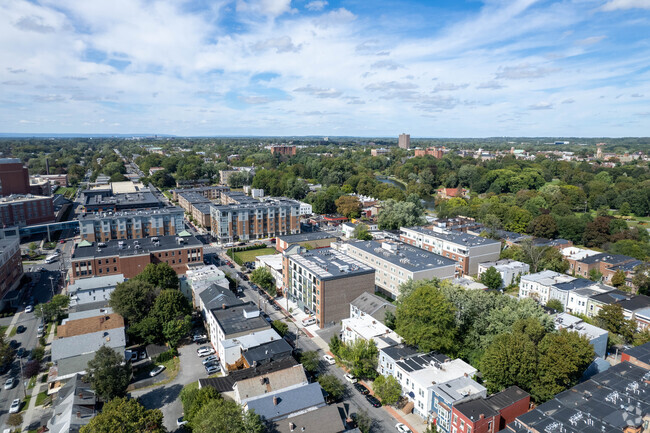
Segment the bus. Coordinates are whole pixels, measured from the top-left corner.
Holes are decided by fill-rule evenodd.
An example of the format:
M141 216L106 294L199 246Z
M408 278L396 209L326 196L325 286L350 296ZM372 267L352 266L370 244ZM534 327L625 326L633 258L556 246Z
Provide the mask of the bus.
M45 258L45 263L48 264L52 263L58 259L58 255L50 255Z

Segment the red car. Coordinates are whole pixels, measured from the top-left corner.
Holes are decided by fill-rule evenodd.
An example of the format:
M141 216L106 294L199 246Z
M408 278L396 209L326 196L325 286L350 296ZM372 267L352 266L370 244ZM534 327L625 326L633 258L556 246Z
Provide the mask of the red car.
M61 244L65 244L66 241L64 240L60 240L59 243Z

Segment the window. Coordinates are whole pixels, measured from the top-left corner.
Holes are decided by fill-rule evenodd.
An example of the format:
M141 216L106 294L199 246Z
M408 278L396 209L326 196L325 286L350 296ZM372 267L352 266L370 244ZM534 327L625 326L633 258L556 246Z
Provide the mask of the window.
M467 428L466 433L472 433L472 427L468 424Z
M461 420L460 425L460 430L462 431L464 428L465 424L464 420Z
M457 424L458 418L457 414L454 414L453 417L452 424Z

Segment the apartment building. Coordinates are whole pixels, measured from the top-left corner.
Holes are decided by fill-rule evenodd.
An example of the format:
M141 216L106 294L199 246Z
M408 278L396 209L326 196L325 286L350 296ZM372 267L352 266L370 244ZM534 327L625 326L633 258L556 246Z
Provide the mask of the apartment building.
M192 206L198 204L208 204L212 203L211 200L202 194L189 190L191 191L182 191L177 194L178 202L179 205L185 212L192 213Z
M77 279L108 275L123 274L125 278L129 279L134 277L143 271L147 264L164 262L168 264L180 275L185 274L188 264L203 263L203 245L200 241L193 237L158 236L145 239L110 240L105 242L90 242L85 240L76 245L71 256L70 282L74 283Z
M519 285L519 299L532 298L538 301L540 304L545 305L550 298L551 290L552 286L561 283L569 282L574 280L574 278L567 275L548 270L544 270L544 271L533 274L526 275L521 277Z
M415 151L415 157L430 156L432 156L437 159L442 159L444 155L445 151L445 147L431 147L424 149L416 148Z
M650 325L650 297L643 295L637 295L617 290L609 290L611 291L594 294L587 300L586 315L589 317L595 317L603 306L607 305L616 304L622 308L624 316L626 320L635 320L638 330L646 330Z
M271 329L270 325L264 318L260 316L260 309L250 301L249 303L229 306L225 305L219 308L215 308L211 312L214 317L216 325L215 332L210 332L210 340L217 353L223 353L223 342L234 338L241 337L260 331Z
M270 237L300 233L299 202L286 199L274 199L269 201L237 205L219 205L211 207L211 234L219 243L226 243L236 241L245 241Z
M444 383L437 383L430 387L430 391L432 394L432 399L431 416L439 430L443 433L450 433L453 431L452 422L452 413L453 409L456 405L464 402L487 397L487 389L469 377L461 376Z
M469 275L476 275L478 271L478 263L499 260L501 248L501 242L465 233L460 233L428 230L420 227L400 228L400 241L451 259L457 262L456 268L458 276Z
M273 145L275 146L271 146L271 154L274 155L285 155L294 156L296 155L296 151L297 149L295 145Z
M591 255L575 261L575 267L573 270L574 274L585 278L589 278L590 271L594 270L603 275L607 274L610 280L615 272L608 272L607 270L612 267L637 260L632 257L622 255L618 255L606 253L599 253L601 254ZM609 281L603 281L607 283Z
M390 154L390 150L385 148L377 148L375 149L371 149L371 156L381 156Z
M394 299L399 295L399 286L410 279L414 281L433 278L450 279L455 276L456 262L449 258L399 242L389 241L380 242L374 241L354 241L347 243L333 243L333 248L343 252L353 258L369 266L375 270L375 284L377 289L384 294Z
M294 246L283 252L283 282L286 293L301 308L313 315L321 328L330 323L336 323L349 316L349 304L364 292L374 292L374 269L351 257L329 248L308 251L298 246Z
M530 271L530 266L525 263L509 259L504 259L493 262L488 262L480 263L478 267L478 274L479 276L493 266L500 275L502 280L502 287L506 287L516 282L520 277L529 273Z
M110 240L133 239L140 239L152 236L175 236L184 230L183 218L184 214L182 209L175 207L168 207L146 211L139 210L112 212L101 212L85 213L78 216L81 239L91 242L105 242Z
M318 232L310 232L276 237L276 251L281 252L293 245L299 245L311 249L330 247L332 243L336 242L338 238L335 233L322 231L324 232L316 231Z
M593 283L592 285L574 290L569 294L567 303L565 309L568 313L579 315L586 315L593 318L597 313L597 311L592 300L595 296L615 291L614 287L606 286L600 283Z
M54 222L55 218L53 201L52 197L28 195L11 195L0 198L0 223L3 227L16 226L26 226L45 223Z
M408 150L410 147L410 134L403 133L399 135L398 143L398 147L404 149Z
M0 239L0 308L5 308L5 295L19 286L22 277L24 273L22 263L19 236Z
M148 188L128 182L132 188L115 188L115 187L86 190L82 192L81 201L86 212L115 212L127 210L144 209L156 209L164 207L166 205L155 196Z
M189 188L180 188L171 190L172 196L174 201L179 201L179 195L183 193L191 192L203 195L206 198L210 200L217 200L221 198L221 194L224 192L230 191L230 188L226 186L216 185L212 186L204 186Z
M30 193L30 186L28 169L19 158L0 158L0 196L8 196L16 194L21 195L25 195Z

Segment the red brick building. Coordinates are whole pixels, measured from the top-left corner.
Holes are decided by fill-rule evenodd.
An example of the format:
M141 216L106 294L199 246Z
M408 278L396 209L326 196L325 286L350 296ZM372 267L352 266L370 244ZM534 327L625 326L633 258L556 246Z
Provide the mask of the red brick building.
M295 145L277 145L271 147L271 153L274 155L287 155L292 156L296 155L297 150Z
M71 257L70 283L74 283L75 280L89 277L122 274L128 279L140 274L149 263L167 263L180 275L185 274L188 264L203 263L203 244L194 237L161 236L144 239L113 240L98 243L83 241L76 245Z
M18 237L0 239L0 299L3 299L8 292L17 288L23 275L23 268L21 260L21 255Z
M416 149L415 150L415 157L420 157L429 155L434 157L438 159L442 159L444 155L445 149L444 147L436 147L438 148Z
M20 159L14 158L0 158L0 195L7 196L14 194L30 194L30 189L29 174L26 166L24 166Z
M25 226L53 222L55 221L53 201L52 197L25 195L14 195L0 198L0 223L3 227L18 226Z
M479 399L467 401L453 406L452 412L451 433L493 433L504 429L506 425L514 421L516 417L522 415L528 411L530 407L530 395L516 386L511 386L505 390L484 399Z

